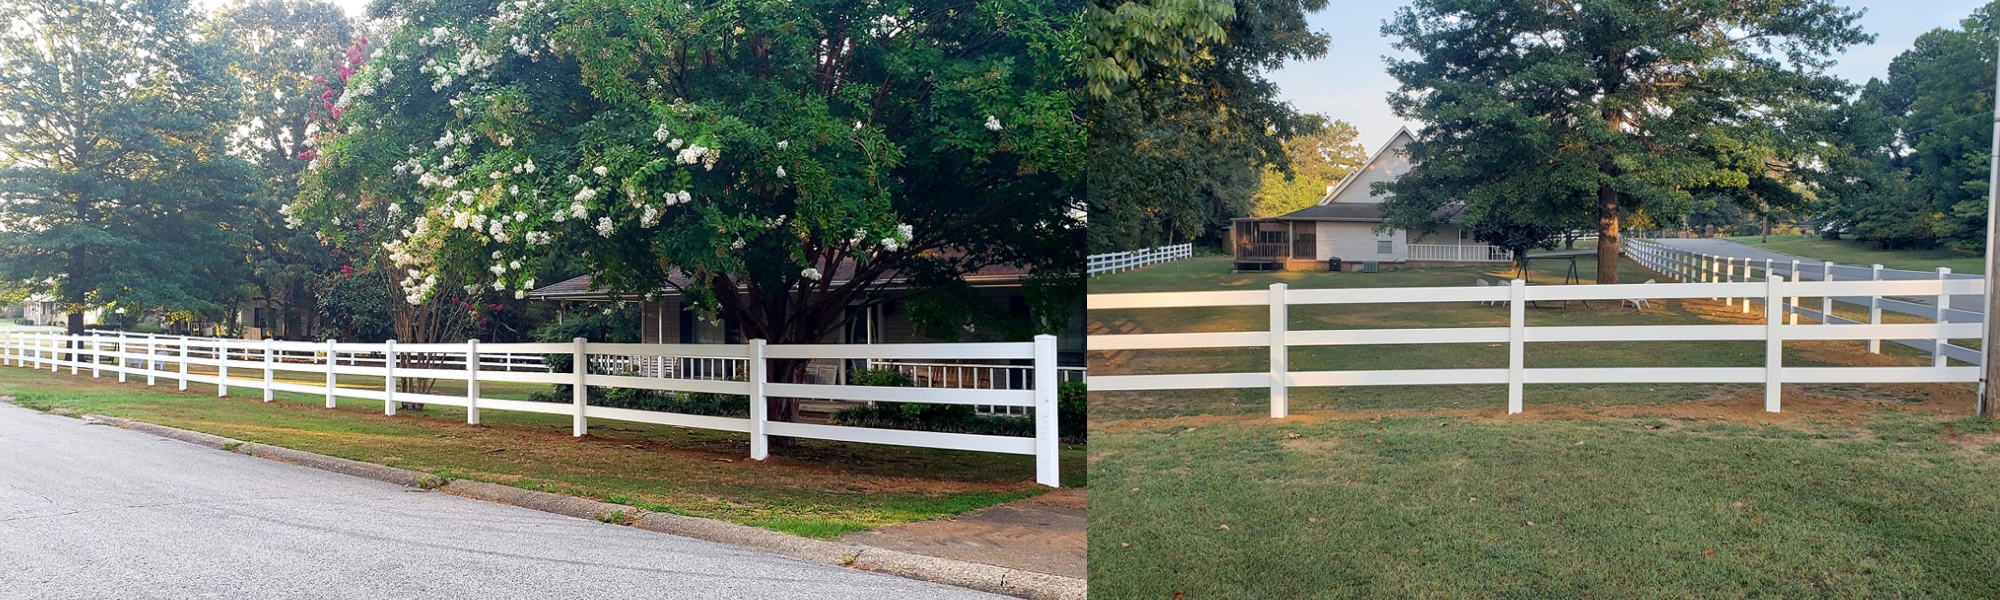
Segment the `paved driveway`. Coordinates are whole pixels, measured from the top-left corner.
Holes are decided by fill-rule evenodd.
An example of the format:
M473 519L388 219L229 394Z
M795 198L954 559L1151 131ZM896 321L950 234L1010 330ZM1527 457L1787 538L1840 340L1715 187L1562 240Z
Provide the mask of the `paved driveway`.
M795 560L696 540L435 493L304 468L0 404L0 598L504 599L621 598L643 599L882 598L997 599L1001 596Z

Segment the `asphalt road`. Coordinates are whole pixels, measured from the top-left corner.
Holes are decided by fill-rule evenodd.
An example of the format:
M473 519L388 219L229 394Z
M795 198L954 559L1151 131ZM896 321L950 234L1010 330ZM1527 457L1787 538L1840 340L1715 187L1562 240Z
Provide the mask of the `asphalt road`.
M780 557L702 541L408 488L260 459L0 404L0 598L27 598L492 599L630 598L641 599L890 598L995 599L1001 596Z
M1790 278L1790 262L1796 258L1807 281L1819 281L1823 272L1820 260L1773 252L1756 246L1722 239L1678 238L1660 238L1653 240L1661 244L1687 251L1726 257L1749 258L1761 267L1761 261L1771 258L1775 272ZM1833 267L1834 281L1868 280L1871 276L1871 265L1854 266L1835 263ZM1881 277L1886 280L1935 279L1936 273L1930 272L1896 270L1884 268ZM1951 298L1951 308L1981 313L1983 298L1978 295L1959 295ZM1951 274L1952 279L1984 279L1978 274ZM1924 298L1911 298L1912 301L1928 304L1935 304ZM1739 263L1738 272L1742 270Z

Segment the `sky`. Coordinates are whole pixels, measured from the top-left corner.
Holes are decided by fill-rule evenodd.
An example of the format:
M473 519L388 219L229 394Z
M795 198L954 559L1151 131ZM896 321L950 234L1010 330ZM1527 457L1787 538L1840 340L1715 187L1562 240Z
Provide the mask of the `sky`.
M1415 132L1418 124L1395 117L1385 99L1397 84L1385 71L1384 56L1411 57L1395 51L1379 29L1402 3L1377 0L1332 0L1326 10L1309 16L1310 27L1331 37L1327 55L1319 60L1291 64L1268 75L1280 88L1282 97L1303 112L1317 113L1356 125L1362 146L1373 153L1399 128L1407 125ZM1878 37L1874 44L1853 47L1839 57L1829 72L1857 83L1885 76L1891 59L1912 45L1918 36L1937 27L1953 28L1986 0L1849 0L1845 5L1867 11L1860 20L1861 29Z

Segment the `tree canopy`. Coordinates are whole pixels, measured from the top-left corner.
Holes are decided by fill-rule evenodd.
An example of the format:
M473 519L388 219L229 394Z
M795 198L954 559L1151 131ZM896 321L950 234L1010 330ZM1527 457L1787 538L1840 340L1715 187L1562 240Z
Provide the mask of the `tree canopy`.
M69 330L81 331L83 310L116 305L133 315L143 310L215 315L243 293L242 230L231 224L252 184L246 163L227 154L226 136L238 109L236 82L224 73L226 52L219 40L198 34L201 17L183 0L120 2L97 0L23 0L0 4L0 18L11 25L0 33L0 278L23 282L30 292L53 295L70 314Z
M1088 150L1089 244L1091 252L1112 252L1220 235L1231 218L1249 215L1266 166L1288 174L1291 167L1282 141L1318 124L1302 118L1263 74L1291 60L1319 58L1326 52L1327 37L1308 28L1304 15L1325 8L1326 0L1191 0L1093 0L1084 16L1089 29L1083 63L1091 94Z
M1850 85L1823 72L1830 54L1872 39L1854 24L1859 14L1825 0L1549 3L1532 0L1419 0L1397 12L1382 30L1418 58L1391 61L1389 71L1401 84L1390 101L1399 116L1428 123L1407 150L1416 167L1398 181L1379 185L1392 226L1424 230L1438 207L1461 201L1469 223L1500 213L1557 224L1579 213L1594 216L1598 235L1598 283L1616 283L1620 228L1628 216L1644 223L1675 223L1698 205L1695 198L1719 193L1773 206L1790 206L1804 199L1790 189L1800 158L1808 156L1827 132L1806 125L1841 102Z
M1329 188L1360 167L1367 159L1366 152L1356 140L1358 134L1353 126L1343 121L1328 120L1318 115L1306 115L1309 124L1298 134L1284 141L1283 146L1291 166L1289 175L1274 166L1265 166L1259 186L1253 197L1255 204L1251 212L1253 216L1278 216L1312 206L1325 197Z

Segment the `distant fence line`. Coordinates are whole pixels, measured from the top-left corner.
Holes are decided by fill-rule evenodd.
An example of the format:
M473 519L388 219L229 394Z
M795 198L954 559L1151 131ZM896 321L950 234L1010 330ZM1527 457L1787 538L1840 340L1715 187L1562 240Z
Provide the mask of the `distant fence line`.
M1626 255L1637 263L1684 282L1727 282L1760 281L1772 275L1796 281L1843 281L1838 277L1839 271L1866 272L1867 277L1855 277L1844 281L1904 281L1934 279L1956 279L1962 281L1982 281L1978 279L1953 278L1949 267L1930 272L1886 269L1878 264L1865 267L1822 261L1817 269L1801 266L1801 260L1781 261L1722 256L1688 251L1646 240L1626 241ZM1875 295L1819 298L1818 310L1800 304L1796 295L1780 305L1790 324L1797 325L1801 316L1826 324L1881 324L1884 311L1939 321L1955 323L1984 323L1980 312L1950 308L1948 297L1934 298L1934 305ZM1939 344L1943 344L1942 356L1974 364L1981 363L1980 350L1931 339L1897 339L1889 341L1935 355ZM1837 316L1832 309L1835 301L1867 307L1867 322ZM1880 353L1881 338L1869 338L1868 352ZM1743 312L1750 312L1751 297L1740 301ZM1733 298L1724 298L1726 306L1740 304ZM1983 283L1977 295L1983 296Z
M586 435L591 418L732 431L749 434L751 459L767 459L770 435L1035 456L1037 483L1059 488L1057 392L1059 377L1055 336L1041 335L1029 342L912 344L821 344L773 345L757 339L744 344L639 344L593 343L579 337L570 343L369 343L244 340L155 335L75 335L0 331L0 364L99 376L108 370L122 382L139 375L151 386L160 378L176 380L181 391L191 382L215 385L220 397L233 385L261 389L267 403L277 391L321 395L330 409L342 398L383 402L385 414L395 415L399 401L465 407L469 423L478 424L482 410L504 410L572 416L573 435ZM1035 436L1021 437L915 431L772 421L765 414L769 397L851 401L976 405L1031 411ZM1031 361L1020 387L897 387L770 381L768 359L816 360ZM588 387L742 395L750 399L747 419L588 405ZM632 371L609 374L591 372L595 356L674 358L742 365L728 380L707 371L649 376ZM572 401L566 404L482 397L479 385L485 381L572 385ZM466 381L466 395L416 394L395 389L401 377ZM536 369L521 368L512 356L570 354L570 372L551 372L545 362ZM338 375L382 377L381 388L341 387ZM279 371L324 375L324 384L275 380ZM261 383L229 378L230 368L262 371ZM190 373L190 366L214 367L214 374Z
M1192 243L1174 245L1122 252L1091 255L1087 257L1087 274L1093 276L1101 274L1131 270L1155 264L1191 257L1193 253Z
M1563 326L1527 326L1525 305L1545 301L1626 301L1655 298L1757 298L1767 306L1797 305L1797 297L1940 296L1983 293L1983 282L1965 279L1827 282L1790 282L1778 275L1759 282L1527 286L1521 279L1504 286L1318 289L1294 291L1281 283L1264 290L1110 294L1088 295L1087 311L1262 306L1268 309L1269 325L1266 331L1090 335L1088 343L1092 352L1263 347L1269 350L1269 371L1091 375L1091 392L1122 391L1269 388L1272 418L1287 417L1292 387L1506 384L1508 413L1523 412L1523 386L1546 384L1704 383L1763 383L1766 411L1779 412L1781 386L1786 383L1864 383L1977 382L1978 367L1948 366L1944 355L1934 355L1931 367L1788 367L1783 364L1782 342L1789 340L1926 339L1941 343L1947 339L1980 337L1980 324L1945 322L1896 324L1788 325L1780 317L1785 311L1766 311L1763 324ZM1527 368L1525 358L1529 342L1762 341L1765 347L1763 367L1671 367ZM1464 368L1294 371L1289 368L1290 349L1308 345L1475 344L1505 345L1509 357L1506 368ZM1509 313L1508 326L1404 329L1290 329L1289 306L1307 305L1441 303L1501 303Z

